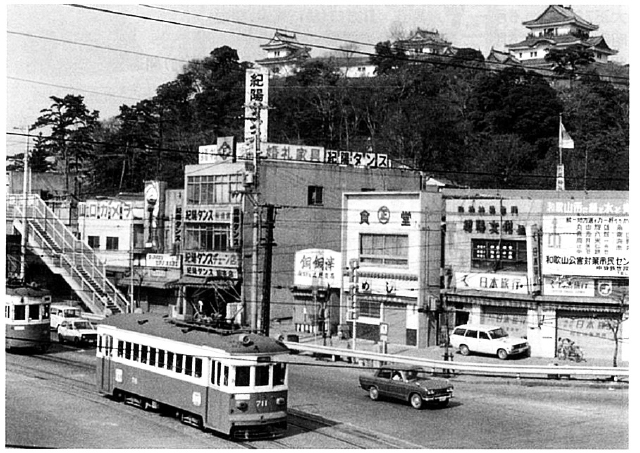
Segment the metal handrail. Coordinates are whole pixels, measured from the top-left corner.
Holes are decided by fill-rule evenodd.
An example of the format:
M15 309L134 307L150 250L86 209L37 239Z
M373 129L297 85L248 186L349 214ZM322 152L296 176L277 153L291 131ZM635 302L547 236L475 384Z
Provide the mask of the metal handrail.
M37 225L51 237L55 246L61 249L61 258L69 264L69 270L80 278L84 285L91 287L84 277L77 271L82 268L96 283L106 296L111 298L116 306L122 311L129 311L129 301L106 276L104 267L91 247L76 238L74 234L60 221L58 217L41 198L30 193L27 197L27 217L29 221ZM12 217L18 218L23 214L21 204L24 200L24 195L20 194L7 195L7 211L13 208ZM99 306L105 306L104 302L97 297L95 293L91 291L92 299L99 302ZM42 237L42 245L48 245ZM50 251L55 252L51 247L47 247ZM6 216L9 218L9 211Z
M398 355L393 355L349 349L337 348L315 345L303 344L296 342L283 341L283 343L291 350L354 358L389 363L399 363L420 366L437 370L447 370L488 375L510 376L517 378L527 375L548 377L565 376L616 377L629 378L629 367L603 367L569 366L511 365L498 365L483 363L461 362L427 359Z

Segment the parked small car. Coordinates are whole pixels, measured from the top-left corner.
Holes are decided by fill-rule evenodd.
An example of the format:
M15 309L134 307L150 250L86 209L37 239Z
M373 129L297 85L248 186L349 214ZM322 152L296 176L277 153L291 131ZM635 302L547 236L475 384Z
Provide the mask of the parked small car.
M396 366L384 366L375 371L373 375L364 375L359 377L360 386L369 392L369 397L373 400L377 400L381 397L388 397L409 402L416 409L421 409L425 403L438 407L446 407L453 396L453 386L448 380L429 377L421 367L398 365Z
M522 338L510 337L503 328L498 326L477 324L467 324L455 327L450 337L450 344L455 348L457 348L462 355L468 355L472 352L496 355L499 359L504 360L511 356L520 355L530 355L530 346L526 340Z
M59 342L63 344L66 340L75 344L88 343L95 344L97 340L97 330L88 320L78 319L68 319L61 322L57 329Z

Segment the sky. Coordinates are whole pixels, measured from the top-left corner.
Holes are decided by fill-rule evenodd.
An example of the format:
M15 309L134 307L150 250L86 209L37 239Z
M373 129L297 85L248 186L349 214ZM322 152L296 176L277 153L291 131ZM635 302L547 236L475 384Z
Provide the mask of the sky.
M359 50L370 53L377 42L389 40L395 30L409 31L418 27L438 32L455 47L470 47L480 50L486 58L491 48L506 50L505 44L518 42L524 39L528 31L521 22L534 19L546 9L547 3L523 3L518 6L504 4L405 2L401 5L385 5L374 2L333 5L325 3L263 2L255 4L236 2L232 5L211 1L206 4L170 2L147 5L122 2L99 4L74 4L103 10L101 11L61 4L12 4L5 7L6 108L3 113L7 132L6 151L10 155L24 150L27 138L10 134L23 133L26 126L34 123L41 111L51 105L50 96L82 95L89 111L98 110L102 121L117 115L122 104L132 105L141 100L151 98L159 85L174 80L189 60L206 58L212 50L225 45L237 50L241 61L254 61L267 55L259 46L267 43L276 29L296 32L301 43L337 49L354 40ZM629 63L630 6L626 5L602 5L585 3L571 6L578 15L599 27L591 36L602 35L610 47L620 52L611 60L624 64ZM329 49L316 46L311 52L312 57L325 56ZM307 33L332 39L305 36L301 33Z

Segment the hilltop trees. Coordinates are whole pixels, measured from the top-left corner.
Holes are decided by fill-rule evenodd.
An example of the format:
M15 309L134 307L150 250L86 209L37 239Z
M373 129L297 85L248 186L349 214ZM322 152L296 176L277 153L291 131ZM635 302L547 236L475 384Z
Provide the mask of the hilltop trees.
M520 67L496 70L488 66L479 51L460 48L455 58L434 56L422 61L400 58L389 43L380 43L375 58L379 68L376 77L344 78L333 59L307 61L294 76L270 79L269 142L312 145L333 149L384 153L393 159L433 176L447 179L461 185L502 188L554 188L559 114L563 112L563 123L576 143L576 149L563 154L568 189L628 189L629 92L617 89L593 75L580 78L580 83L565 89L552 87L546 78ZM39 129L50 128L51 134L43 133L34 150L33 159L44 171L53 156L59 169L68 173L81 170L95 193L140 192L146 179L165 179L171 188L183 187L184 165L197 162L198 147L222 136L234 136L242 142L246 62L240 62L236 50L226 46L215 49L206 58L189 62L175 79L159 86L154 97L121 108L118 116L99 124L97 112L88 112L81 96L52 97L53 105L46 109L33 127Z
M74 192L79 194L83 167L86 161L92 156L94 147L93 136L99 127L99 115L97 111L90 112L85 105L83 96L77 95L67 95L63 98L53 96L49 97L53 102L51 107L41 110L41 115L30 128L31 130L46 129L50 131L45 136L44 134L36 141L34 154L40 154L54 157L56 166L66 175L65 184L65 192L70 194L70 173L76 173Z

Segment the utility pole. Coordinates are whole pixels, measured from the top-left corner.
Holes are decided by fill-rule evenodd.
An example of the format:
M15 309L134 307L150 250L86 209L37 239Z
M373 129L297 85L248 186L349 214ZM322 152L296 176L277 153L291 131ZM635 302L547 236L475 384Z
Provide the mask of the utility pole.
M258 270L259 246L260 216L258 183L259 185L259 174L258 170L260 147L260 106L253 106L253 115L252 119L254 122L256 133L253 157L253 205L254 210L253 214L252 237L252 255L251 278L251 303L252 307L251 314L251 330L256 331L260 329L258 322L259 318L258 313Z
M20 270L19 278L23 283L25 282L26 268L26 251L28 240L28 233L29 229L27 211L27 200L30 187L29 181L30 177L29 172L29 163L28 165L29 157L29 130L27 127L27 138L26 149L23 161L24 165L23 174L23 210L22 215L23 233L21 239L21 247Z
M262 329L265 336L269 336L270 318L271 290L272 256L272 249L274 245L273 236L273 232L275 225L275 206L270 204L266 206L266 210L265 235L263 247L265 247L264 258L264 272L262 292Z
M351 303L351 310L347 311L351 313L351 318L353 322L352 336L353 340L352 350L356 351L357 341L357 331L356 333L358 315L357 306L357 296L359 280L358 271L359 267L359 263L357 259L351 259L350 262L350 281Z

